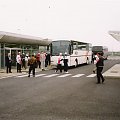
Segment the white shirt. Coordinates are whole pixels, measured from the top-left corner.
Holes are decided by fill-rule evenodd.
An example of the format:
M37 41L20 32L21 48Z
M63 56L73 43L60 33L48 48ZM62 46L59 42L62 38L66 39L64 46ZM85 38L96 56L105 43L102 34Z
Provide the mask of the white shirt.
M21 64L21 56L19 55L17 55L16 58L17 63Z

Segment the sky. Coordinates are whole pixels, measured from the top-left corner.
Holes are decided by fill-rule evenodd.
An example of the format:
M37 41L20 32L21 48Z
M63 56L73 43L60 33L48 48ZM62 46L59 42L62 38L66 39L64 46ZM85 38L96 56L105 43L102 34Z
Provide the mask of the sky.
M95 45L100 45L107 46L110 52L111 51L120 51L120 42L116 41L113 37L108 34L108 31L120 31L120 0L0 0L0 31L12 32L15 33L34 36L38 37L47 38L54 40L69 39L92 43L93 47Z

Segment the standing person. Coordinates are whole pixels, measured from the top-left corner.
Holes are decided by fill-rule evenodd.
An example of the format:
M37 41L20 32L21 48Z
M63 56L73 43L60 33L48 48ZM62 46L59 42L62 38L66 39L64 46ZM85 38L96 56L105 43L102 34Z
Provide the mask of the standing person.
M95 73L97 69L96 66L96 64L99 59L98 55L96 53L94 56L94 61L93 62L95 66L93 70L93 73Z
M6 70L7 73L12 73L11 70L11 63L12 65L11 54L9 52L8 54L5 58Z
M61 74L62 72L62 59L63 61L62 53L60 53L58 58L56 71L55 71L56 73L59 69Z
M35 58L33 54L32 56L28 61L29 67L30 65L29 69L29 73L28 77L30 77L31 71L33 71L33 77L35 77L35 70L37 62L36 58Z
M28 60L31 58L27 55L29 54L26 54L25 59L25 69L27 69L28 64Z
M64 64L64 72L67 73L68 73L68 63L67 52L65 52L65 55L63 60Z
M45 67L49 66L48 65L48 56L47 58L48 54L46 52L45 57Z
M21 74L21 67L22 61L21 56L19 51L17 57L16 55L17 67L17 72L20 72Z
M46 56L44 52L42 50L42 53L40 55L41 67L42 71L45 70L45 62Z
M21 57L22 63L22 69L24 67L26 70L25 63L25 53L23 53Z
M50 66L51 62L51 59L50 52L47 52L46 57L46 66Z
M102 84L105 80L103 76L102 73L102 72L104 64L104 59L102 55L100 54L102 53L97 53L97 55L99 58L99 59L96 64L97 70L97 84L100 84L100 79L102 79Z
M41 63L40 58L40 54L39 52L36 56L37 62L38 67L41 68Z

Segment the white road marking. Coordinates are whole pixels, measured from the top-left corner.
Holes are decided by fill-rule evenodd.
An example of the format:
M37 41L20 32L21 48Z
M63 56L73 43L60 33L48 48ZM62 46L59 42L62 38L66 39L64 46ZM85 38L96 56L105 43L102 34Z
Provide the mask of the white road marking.
M91 74L87 76L85 77L95 77L97 75L95 74Z
M35 77L38 77L46 75L47 74L37 74L39 75L35 75Z
M25 75L20 75L15 77L24 77L29 76L27 74Z
M66 74L58 76L59 77L66 77L72 75L70 74Z
M51 77L59 75L60 74L50 74L52 75L42 76L45 77Z
M78 74L71 77L80 77L86 74Z
M86 74L77 74L72 76L72 74L51 74L49 75L45 74L38 74L34 76L37 77L55 77L53 76L62 77L66 77L71 75L71 77L75 78L83 76L90 78L91 77L95 77L97 75L95 74L91 74L87 76L84 75ZM0 78L1 79L11 77L15 77L20 78L27 77L29 75L27 74L22 74L24 75L12 76L5 76ZM31 77L34 75L30 74Z

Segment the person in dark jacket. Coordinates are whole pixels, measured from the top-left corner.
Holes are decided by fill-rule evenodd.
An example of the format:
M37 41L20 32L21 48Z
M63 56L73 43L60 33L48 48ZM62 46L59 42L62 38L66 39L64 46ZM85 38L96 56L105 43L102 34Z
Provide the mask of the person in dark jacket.
M31 71L33 71L33 77L35 77L35 70L37 62L36 58L35 58L33 54L32 56L28 61L29 67L30 65L29 69L29 73L28 77L30 77Z
M45 64L46 68L48 65L49 67L51 63L51 59L50 54L48 51L46 54Z
M9 52L8 54L5 58L6 71L6 73L12 73L11 70L11 63L12 65L11 54Z
M65 52L64 59L63 58L64 66L64 72L67 73L68 73L68 61L67 52Z
M99 59L96 64L97 70L97 84L101 83L100 82L100 79L102 79L102 84L105 80L102 74L102 72L104 64L104 59L101 53L97 53L97 55L99 58Z

